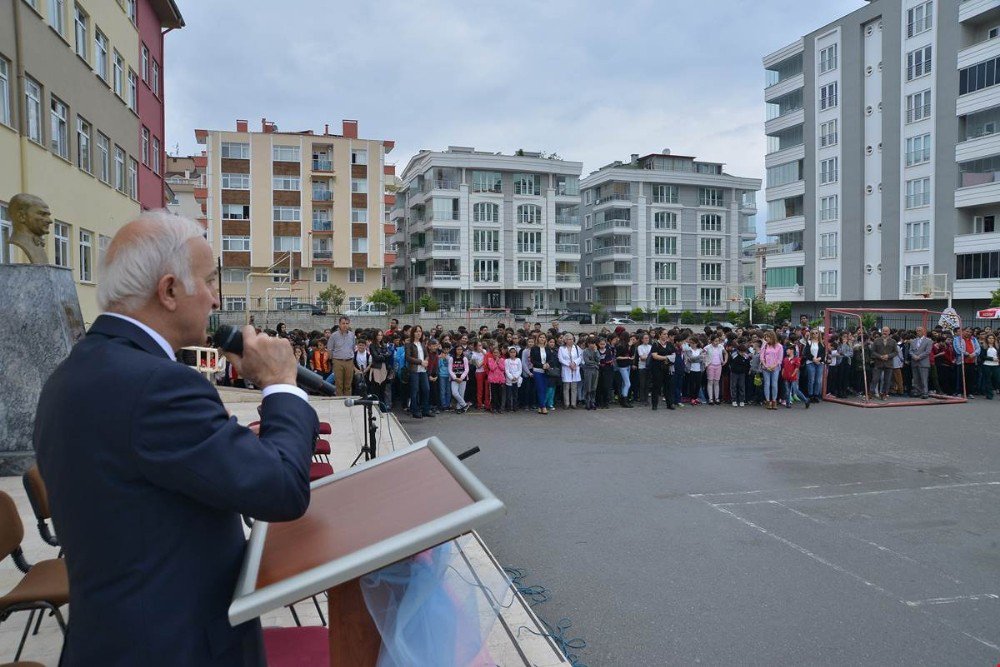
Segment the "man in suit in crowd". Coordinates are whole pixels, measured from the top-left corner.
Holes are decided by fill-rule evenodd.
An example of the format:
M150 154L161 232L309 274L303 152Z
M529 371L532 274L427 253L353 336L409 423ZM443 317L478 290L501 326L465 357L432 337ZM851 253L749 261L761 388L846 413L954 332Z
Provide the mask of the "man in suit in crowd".
M926 335L926 329L920 326L916 330L916 337L909 342L909 354L912 377L912 395L918 395L924 399L928 398L928 381L930 366L930 360L932 344L930 340Z
M879 379L878 390L878 397L882 400L887 400L892 382L893 370L893 361L898 353L898 344L890 335L891 331L889 327L883 327L881 336L872 342L872 354L874 361L874 367Z
M69 572L71 618L61 660L63 667L102 665L263 665L264 657L259 621L230 627L227 611L243 559L245 543L241 514L267 521L288 521L303 515L309 503L309 465L318 423L303 391L294 386L297 368L289 340L258 335L251 326L243 328L243 357L228 356L241 375L263 389L260 437L228 416L215 388L196 371L175 361L177 348L203 344L210 312L218 306L215 260L198 224L163 212L154 212L128 223L114 236L103 263L97 301L104 312L44 385L37 410L34 445Z

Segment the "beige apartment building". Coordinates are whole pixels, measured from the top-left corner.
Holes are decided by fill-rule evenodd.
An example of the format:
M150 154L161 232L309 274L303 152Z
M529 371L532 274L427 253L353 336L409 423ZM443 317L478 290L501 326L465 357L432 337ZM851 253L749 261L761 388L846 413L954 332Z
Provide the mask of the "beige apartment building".
M283 310L304 303L316 303L322 290L336 284L346 291L345 309L359 307L373 291L381 287L385 251L386 175L393 172L384 161L395 142L358 138L358 121L344 120L341 134L331 134L327 125L323 133L279 131L275 123L262 119L260 131L249 131L247 120L237 120L235 131L195 130L197 141L207 147L202 156L195 157L195 165L204 172L204 187L195 187L195 197L201 204L208 237L220 258L223 309L232 311Z
M25 192L41 197L50 207L54 222L46 245L50 263L72 270L86 325L97 317L96 288L99 278L99 257L115 232L140 211L139 196L140 143L138 93L141 77L139 25L146 17L167 27L182 27L183 21L172 2L91 0L12 0L0 3L0 262L26 262L21 250L7 246L12 229L8 204L15 194Z

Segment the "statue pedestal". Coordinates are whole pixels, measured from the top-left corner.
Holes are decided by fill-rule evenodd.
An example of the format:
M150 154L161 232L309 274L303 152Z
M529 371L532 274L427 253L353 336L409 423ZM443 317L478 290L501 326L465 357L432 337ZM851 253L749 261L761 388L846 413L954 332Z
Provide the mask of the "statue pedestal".
M71 269L52 266L21 264L2 264L0 268L0 352L0 424L0 475L20 475L34 463L32 439L36 409L42 386L54 370L68 355L74 343L85 334L79 303Z

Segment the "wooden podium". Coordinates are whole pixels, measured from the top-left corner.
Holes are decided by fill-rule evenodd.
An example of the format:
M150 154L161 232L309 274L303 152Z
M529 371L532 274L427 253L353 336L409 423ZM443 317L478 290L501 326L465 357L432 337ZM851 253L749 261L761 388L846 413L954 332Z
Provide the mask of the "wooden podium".
M229 621L234 626L326 590L328 594L330 666L365 667L376 663L382 641L364 603L359 577L471 531L488 520L505 513L503 504L436 438L431 438L313 483L309 509L301 519L284 523L256 522L252 529L235 594L229 609Z

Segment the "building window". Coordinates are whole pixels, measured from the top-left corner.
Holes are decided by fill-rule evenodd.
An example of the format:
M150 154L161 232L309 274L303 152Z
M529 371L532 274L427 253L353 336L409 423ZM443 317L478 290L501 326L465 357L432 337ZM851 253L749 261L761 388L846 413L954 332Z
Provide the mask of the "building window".
M141 160L144 165L149 166L150 162L150 157L149 153L150 149L150 131L143 125L141 132Z
M588 302L592 301L593 297L593 292L592 288L585 288L584 292L585 296L585 300Z
M160 94L160 66L157 61L153 60L152 64L151 83L152 91L158 98Z
M246 252L250 251L250 236L222 236L222 251L227 252L231 251L236 252Z
M819 73L822 74L837 69L838 63L838 44L834 44L821 50L819 60Z
M93 278L92 273L93 248L92 239L92 232L80 229L79 234L79 278L81 282L92 282Z
M223 297L223 301L222 305L224 311L246 311L246 297Z
M365 178L352 178L351 183L351 189L352 193L359 194L367 194L368 190L368 180Z
M820 124L820 147L827 147L837 145L838 141L838 121L836 119Z
M368 253L368 239L363 237L361 238L351 238L351 249L352 253Z
M297 236L273 236L274 252L301 252L301 237Z
M315 267L314 270L314 281L320 283L329 283L329 269L326 267Z
M956 279L960 280L977 279L995 279L1000 278L1000 251L985 252L957 255L957 262Z
M127 102L129 107L132 111L137 112L137 76L135 72L130 69L128 72L128 95Z
M676 204L679 200L677 186L660 184L654 184L652 187L653 203L665 203Z
M721 189L713 188L699 188L699 204L702 206L715 206L719 207L723 206L723 192Z
M500 279L499 276L499 260L476 260L473 264L474 268L473 277L474 282L479 282L498 283Z
M91 172L91 126L86 120L77 115L77 163L80 168L89 173Z
M517 252L522 253L542 253L542 232L523 232L519 231L517 234Z
M356 149L351 151L351 165L368 165L368 154L367 150Z
M250 175L242 173L222 173L221 183L223 189L238 190L250 190Z
M518 261L518 281L523 282L540 282L542 279L542 261L523 261Z
M152 143L152 169L155 174L159 174L161 170L161 146L159 138L153 136Z
M221 142L221 157L233 159L250 159L250 147L249 143L241 142Z
M920 265L907 265L904 269L904 294L913 294L922 292L926 287L926 278L929 274L929 265L924 264ZM961 280L961 275L956 278Z
M0 264L8 264L12 261L9 243L12 235L12 225L9 216L8 208L6 204L0 203Z
M930 205L930 200L931 194L930 187L930 177L906 181L906 188L905 209L911 209Z
M514 195L540 195L540 178L536 175L530 174L518 173L513 176Z
M654 229L667 230L673 230L677 229L677 214L673 212L661 211L654 212L653 218L654 222Z
M838 182L839 176L839 158L834 157L820 161L820 184L826 184Z
M932 46L929 45L922 48L912 51L907 54L907 81L910 81L921 76L928 74L932 71Z
M974 216L973 221L973 233L977 234L990 233L997 231L996 219L996 215L988 215L986 216Z
M126 193L126 171L125 150L116 145L114 149L114 172L115 176L114 187L122 193Z
M825 222L838 219L839 215L839 195L820 197L819 218L821 222Z
M272 161L295 162L300 162L300 146L275 145L272 149Z
M10 126L11 122L10 63L7 59L0 57L0 123Z
M820 111L837 107L838 103L838 82L834 82L820 87Z
M677 262L654 262L654 278L658 281L677 281Z
M913 123L930 117L931 113L931 92L929 89L906 97L907 123Z
M70 259L69 255L70 245L70 232L69 225L59 222L55 222L53 226L54 250L55 265L66 268L70 267Z
M654 255L668 255L672 256L677 254L677 237L671 236L654 236L653 241L653 245Z
M517 207L517 222L524 224L541 224L542 220L542 210L540 206L529 204L524 204Z
M700 238L700 256L718 257L722 256L722 238Z
M499 252L499 230L473 230L473 246L474 252L489 252L494 253Z
M77 3L74 8L75 49L78 56L88 62L89 34L89 18L85 11Z
M135 159L129 158L128 171L128 196L134 200L137 200L138 188L138 164Z
M769 268L765 270L765 278L767 287L776 289L785 288L794 288L803 285L803 277L804 271L803 267L781 267L777 268Z
M584 266L584 277L591 278L593 274L593 264L588 262Z
M351 219L352 223L368 223L368 213L367 209L356 208L352 208L351 215Z
M232 220L248 220L250 217L250 205L234 204L222 204L222 218Z
M704 282L720 282L722 279L722 263L701 263L700 268L700 279Z
M703 308L717 308L721 306L722 298L722 288L700 288L700 306Z
M933 24L933 0L922 3L912 8L907 11L907 37L912 37L927 31L931 29Z
M222 283L244 283L249 275L249 269L229 268L224 268L222 271Z
M833 259L837 257L838 251L838 232L824 233L819 235L819 257L822 259Z
M283 206L273 206L273 221L301 221L301 207Z
M273 176L272 186L273 190L284 191L301 191L301 177L281 176ZM247 187L242 189L249 189L249 183L247 183ZM249 179L249 175L245 175L248 179Z
M673 287L656 287L654 290L654 297L655 305L659 308L677 306L677 288Z
M148 47L143 43L141 46L141 75L144 82L149 82L149 65L150 55Z
M32 79L25 77L25 117L27 121L28 139L40 144L43 144L42 127L41 104L42 94L40 85Z
M917 222L908 222L905 226L905 249L909 251L921 250L925 250L929 249L930 235L930 221L919 221Z
M67 106L57 98L51 95L50 108L51 115L50 136L50 147L53 152L67 160L69 157L68 114Z
M837 294L837 270L826 270L819 273L819 296L824 297L835 297Z
M98 176L101 181L105 183L110 183L110 139L98 131L97 138L97 166Z
M494 193L500 193L502 190L502 178L500 172L484 171L472 171L472 191L479 193L485 192Z
M700 217L700 229L704 232L722 232L723 230L722 216L717 214L702 214Z
M124 94L124 78L125 74L124 69L124 60L117 50L114 50L113 55L113 90L116 95L123 98Z
M137 0L125 0L125 10L128 17L131 22L135 25L137 24Z
M499 205L494 203L481 202L473 205L473 222L499 222Z
M95 67L97 75L106 83L108 82L108 39L100 30L95 28Z
M928 133L919 136L906 139L906 166L912 166L929 162L931 154L931 135Z
M61 35L65 35L65 0L49 0L48 6L49 12L49 24Z

